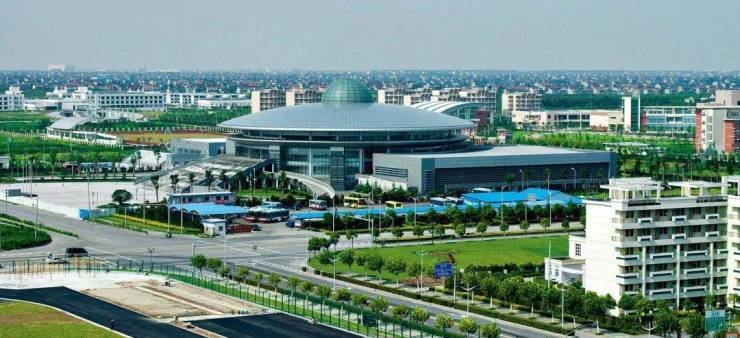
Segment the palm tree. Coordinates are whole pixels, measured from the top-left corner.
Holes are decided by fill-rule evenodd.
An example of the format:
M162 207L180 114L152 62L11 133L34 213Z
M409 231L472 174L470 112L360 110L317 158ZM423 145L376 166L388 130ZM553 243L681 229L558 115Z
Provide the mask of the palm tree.
M194 183L194 179L195 181L196 174L192 172L188 173L188 178L191 188L191 193L192 191L192 186Z
M159 180L160 176L158 175L154 175L150 177L150 180L155 190L155 203L159 203L158 193L159 185Z
M176 193L177 184L179 183L179 175L177 174L171 174L170 176L171 186L174 194L175 193Z
M158 148L157 148L153 151L156 161L155 165L158 170L161 168L160 162L161 154L161 150Z
M209 193L211 189L211 185L213 181L213 174L211 170L210 169L206 169L208 170L205 170L205 183L206 183L208 187L208 188Z
M222 187L226 188L226 182L228 178L227 175L227 171L222 169L219 175L219 179L224 186Z

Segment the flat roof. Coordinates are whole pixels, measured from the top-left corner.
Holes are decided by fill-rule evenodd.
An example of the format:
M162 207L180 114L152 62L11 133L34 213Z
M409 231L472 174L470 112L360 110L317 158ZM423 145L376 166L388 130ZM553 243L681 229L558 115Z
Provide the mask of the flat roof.
M668 185L678 187L701 188L717 188L722 186L722 184L718 182L696 181L679 181L675 182L669 182Z
M190 203L188 204L174 204L170 206L170 209L178 210L183 210L184 212L197 214L201 216L219 215L232 214L243 214L247 212L247 209L243 207L229 205L210 203Z
M206 143L224 143L226 142L226 138L180 138L182 139L177 139L179 140L191 142Z
M386 156L415 157L413 158L462 158L490 156L504 156L537 155L579 154L588 153L603 153L604 151L564 148L530 145L502 145L474 151L443 153L421 153L399 154L382 154Z

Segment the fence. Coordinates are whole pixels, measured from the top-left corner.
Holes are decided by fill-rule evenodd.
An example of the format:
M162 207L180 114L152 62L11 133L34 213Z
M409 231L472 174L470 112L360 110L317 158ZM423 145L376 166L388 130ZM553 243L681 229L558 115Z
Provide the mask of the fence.
M223 294L296 316L312 320L318 323L366 336L377 337L462 337L459 334L440 330L422 323L392 317L382 313L374 313L364 307L352 305L348 302L342 302L276 286L270 286L266 283L253 280L237 282L211 274L162 263L127 260L104 260L92 257L74 259L68 264L47 264L45 260L31 259L0 262L4 268L0 270L0 280L3 275L24 275L41 277L51 273L101 274L113 271L147 273L159 275L188 284Z

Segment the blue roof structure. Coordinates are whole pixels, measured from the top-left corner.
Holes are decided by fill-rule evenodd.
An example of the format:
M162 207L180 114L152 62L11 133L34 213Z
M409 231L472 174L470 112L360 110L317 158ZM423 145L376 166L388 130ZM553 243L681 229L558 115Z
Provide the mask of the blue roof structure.
M530 203L539 202L547 202L549 195L551 203L560 204L558 203L566 204L570 202L577 204L581 204L581 199L559 191L536 188L530 188L517 192L508 192L470 193L461 195L466 204L476 205L477 204L497 205L500 203L508 203L525 202L529 201Z
M503 203L500 202L500 193L477 193L463 194L462 197L466 204L457 206L458 209L463 210L469 206L476 208L485 205L489 205L497 209L502 204L512 207L518 202L522 202L531 207L538 206L547 206L548 189L529 188L519 192L503 192ZM564 205L572 202L577 205L583 204L581 199L556 190L548 190L552 195L550 202L553 204L560 204ZM425 214L428 210L433 208L437 212L442 213L448 207L442 206L437 206L428 205L424 206L395 208L394 209L398 215L403 215L409 212L415 212L418 214ZM337 211L337 216L349 215L357 217L365 217L369 214L380 214L385 213L387 207L381 206L379 208L373 209L368 209ZM321 219L326 212L333 212L330 210L318 212L300 212L290 215L292 219L300 220L311 219ZM465 198L472 195L477 202L470 202ZM529 195L533 195L537 199L533 201L528 201Z
M186 204L176 204L170 205L170 209L178 211L182 210L183 212L196 214L200 216L205 216L220 215L243 214L247 212L246 208L237 206L211 203L190 203Z

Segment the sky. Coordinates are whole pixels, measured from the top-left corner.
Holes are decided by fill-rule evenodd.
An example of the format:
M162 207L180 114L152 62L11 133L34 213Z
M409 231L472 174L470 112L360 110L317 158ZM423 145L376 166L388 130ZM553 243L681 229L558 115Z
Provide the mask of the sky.
M94 0L1 0L0 5L0 70L45 69L48 64L65 64L87 69L131 70L138 69L221 70L373 70L406 69L537 70L740 70L740 25L737 19L740 8L739 0L696 1L618 0L515 0L498 1L440 0L253 1L129 0L122 1Z

